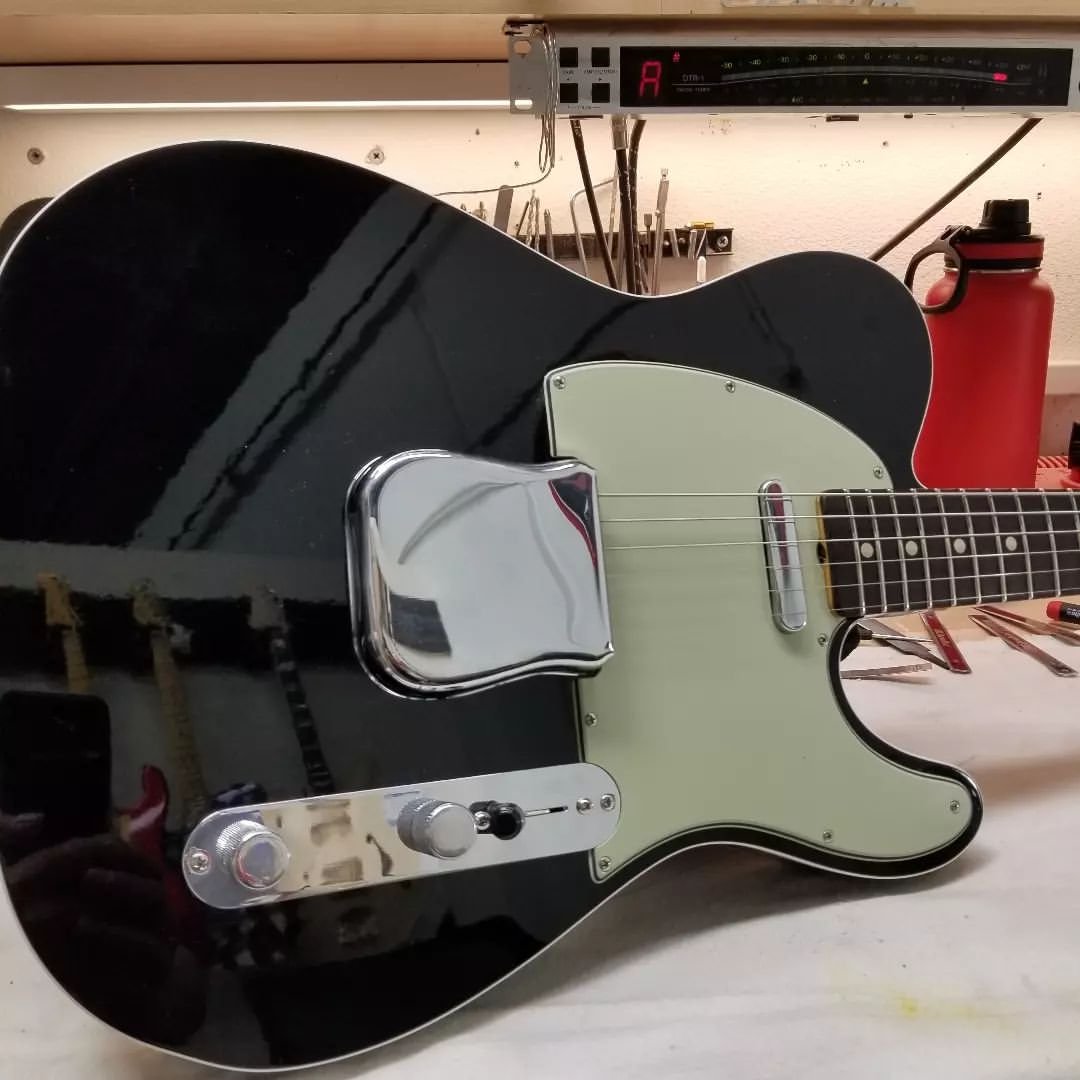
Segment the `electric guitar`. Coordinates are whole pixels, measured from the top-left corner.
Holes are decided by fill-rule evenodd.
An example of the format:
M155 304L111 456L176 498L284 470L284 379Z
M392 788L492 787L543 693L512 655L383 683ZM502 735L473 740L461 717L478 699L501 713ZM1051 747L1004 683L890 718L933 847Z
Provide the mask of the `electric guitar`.
M69 584L61 575L45 572L38 575L37 580L44 597L46 625L60 633L64 659L66 684L69 694L91 694L92 681L81 636L81 620L72 602ZM118 835L128 843L145 853L159 853L165 829L168 806L168 790L162 771L151 764L141 769L141 798L134 805L114 810L112 824Z
M892 879L937 870L974 840L983 812L977 787L961 770L906 754L866 730L844 699L837 662L858 616L1080 591L1080 517L1072 493L921 492L910 465L929 391L930 354L924 320L909 293L882 268L851 256L817 251L774 259L674 297L629 297L587 282L462 212L370 171L295 150L229 142L161 148L103 169L53 201L17 242L0 272L0 349L8 374L0 398L0 539L68 551L107 594L110 568L159 566L170 596L230 600L271 579L286 602L305 605L320 669L320 722L333 792L312 792L278 726L264 662L240 673L224 638L201 645L230 717L207 748L217 774L260 776L265 802L213 811L189 798L184 881L208 925L288 906L297 932L255 964L233 970L211 955L199 961L217 988L214 1016L168 1048L227 1069L306 1065L361 1051L412 1032L460 1006L526 963L643 871L677 852L702 844L743 844L841 873ZM58 398L70 421L60 436L42 417Z

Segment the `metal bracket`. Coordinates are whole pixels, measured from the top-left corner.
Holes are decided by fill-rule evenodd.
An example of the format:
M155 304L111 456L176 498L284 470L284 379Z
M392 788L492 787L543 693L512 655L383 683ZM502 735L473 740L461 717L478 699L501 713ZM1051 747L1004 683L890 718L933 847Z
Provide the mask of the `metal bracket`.
M577 763L226 809L207 816L190 832L182 859L185 882L196 897L214 908L230 909L595 849L614 836L622 810L618 789L610 774L596 765Z

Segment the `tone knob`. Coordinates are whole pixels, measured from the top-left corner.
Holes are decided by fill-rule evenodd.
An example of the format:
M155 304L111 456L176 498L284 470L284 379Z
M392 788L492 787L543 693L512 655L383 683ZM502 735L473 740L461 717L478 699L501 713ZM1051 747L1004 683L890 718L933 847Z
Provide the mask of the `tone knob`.
M435 799L418 799L406 805L398 816L397 826L399 837L406 846L418 852L444 859L458 858L470 849L476 838L476 828L472 813L464 805Z
M257 821L245 820L228 825L221 833L216 846L219 857L238 883L248 889L263 890L271 888L279 882L289 865L290 853L282 838Z

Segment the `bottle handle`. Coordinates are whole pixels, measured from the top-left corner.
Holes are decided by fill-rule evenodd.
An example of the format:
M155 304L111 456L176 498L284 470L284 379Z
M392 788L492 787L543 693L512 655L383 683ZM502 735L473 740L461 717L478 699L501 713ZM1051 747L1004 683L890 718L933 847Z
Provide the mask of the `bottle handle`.
M955 310L963 300L967 291L970 272L970 262L963 256L954 244L972 232L970 226L949 227L941 237L916 253L912 258L907 268L904 279L905 286L914 293L913 287L915 274L918 267L925 259L934 254L942 254L952 258L958 269L958 277L952 293L941 303L934 305L925 305L919 301L919 306L924 314L942 314Z

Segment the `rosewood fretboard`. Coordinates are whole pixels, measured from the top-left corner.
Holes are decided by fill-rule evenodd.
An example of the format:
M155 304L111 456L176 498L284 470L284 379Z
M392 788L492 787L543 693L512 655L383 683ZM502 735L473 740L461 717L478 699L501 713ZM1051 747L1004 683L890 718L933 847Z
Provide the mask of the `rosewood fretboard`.
M1080 493L1065 491L832 491L820 497L823 549L833 610L848 617L1080 593Z

